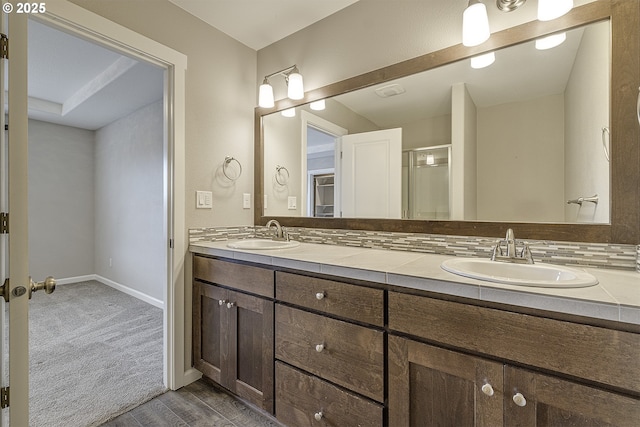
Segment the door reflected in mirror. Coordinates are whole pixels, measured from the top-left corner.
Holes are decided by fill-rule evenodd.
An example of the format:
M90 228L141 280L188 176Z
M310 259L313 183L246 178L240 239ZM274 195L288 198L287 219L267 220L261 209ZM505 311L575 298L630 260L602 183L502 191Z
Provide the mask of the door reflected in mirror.
M610 21L602 21L568 31L565 42L553 49L537 50L533 41L495 51L495 63L483 69L472 69L467 59L396 80L342 94L325 100L325 110L311 110L308 105L296 107L294 117L284 117L279 112L263 116L265 193L268 203L264 216L339 216L351 218L393 218L566 223L610 223L610 167L605 151L608 141L610 91ZM349 146L352 137L398 128L402 137L399 146L377 143L376 150L365 152L363 141ZM280 185L273 177L276 165L285 165L291 174L287 185ZM598 203L568 204L567 200L598 195ZM332 202L328 191L320 190L332 174ZM294 196L299 200L294 210L287 201ZM362 179L353 178L353 167ZM345 142L351 151L345 153Z

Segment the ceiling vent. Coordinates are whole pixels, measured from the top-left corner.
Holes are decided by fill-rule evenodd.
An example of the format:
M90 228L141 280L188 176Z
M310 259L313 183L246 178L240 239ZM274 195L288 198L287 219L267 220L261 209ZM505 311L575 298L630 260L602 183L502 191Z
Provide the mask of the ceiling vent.
M404 93L405 89L401 85L397 84L393 84L385 86L375 89L375 93L380 97L385 98L398 95Z

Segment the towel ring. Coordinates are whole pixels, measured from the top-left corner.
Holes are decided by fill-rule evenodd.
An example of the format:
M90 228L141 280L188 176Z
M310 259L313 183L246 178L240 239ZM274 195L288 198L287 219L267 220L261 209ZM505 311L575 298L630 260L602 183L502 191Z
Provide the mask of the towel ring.
M236 159L235 158L230 156L226 156L222 167L222 171L225 177L230 180L233 181L237 180L241 175L242 173L242 166L240 162ZM227 174L227 169L229 165L232 161L234 161L238 164L239 170L237 176L233 177L229 176L228 172Z
M603 127L602 130L602 140L603 148L605 155L607 161L610 161L609 150L610 149L607 147L605 135L606 133L610 142L610 129L607 127Z
M283 166L276 165L276 172L275 177L276 181L279 185L283 186L287 184L290 177L290 176L289 172L287 168ZM286 177L285 179L283 173L282 175L282 170L286 171Z

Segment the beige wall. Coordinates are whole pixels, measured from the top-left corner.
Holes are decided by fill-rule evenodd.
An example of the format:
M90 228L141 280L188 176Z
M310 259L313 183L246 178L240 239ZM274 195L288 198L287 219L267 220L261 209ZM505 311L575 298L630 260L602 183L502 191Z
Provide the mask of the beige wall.
M564 109L563 94L558 94L523 102L502 104L494 107L478 108L477 124L477 199L478 205L477 214L478 220L560 222L564 220Z
M590 197L596 194L600 197L598 204L586 203L581 206L565 204L565 220L573 222L597 222L608 223L610 202L609 194L610 182L609 163L606 159L602 144L602 127L609 126L609 103L602 101L609 99L610 76L609 71L609 26L606 22L588 27L584 33L565 92L565 195L567 199L575 199L581 197Z
M241 225L253 223L253 210L242 210L242 192L253 193L253 112L256 102L256 52L189 14L166 0L112 0L106 1L70 0L76 4L180 52L188 56L186 79L186 227L197 227L221 225ZM220 178L221 166L226 155L234 156L242 163L243 175L232 185ZM208 190L214 193L213 210L195 210L195 190Z

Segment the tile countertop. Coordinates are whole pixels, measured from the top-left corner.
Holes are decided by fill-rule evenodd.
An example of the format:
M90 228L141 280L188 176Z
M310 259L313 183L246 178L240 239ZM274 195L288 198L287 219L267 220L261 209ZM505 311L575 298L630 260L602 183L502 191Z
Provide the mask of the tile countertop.
M452 256L320 244L302 243L296 248L272 250L246 250L232 249L227 246L230 241L192 243L188 249L194 253L221 257L251 262L368 281L494 302L596 318L640 325L640 273L634 271L584 268L599 280L599 285L583 288L548 288L517 286L489 282L459 276L441 269L440 264Z

